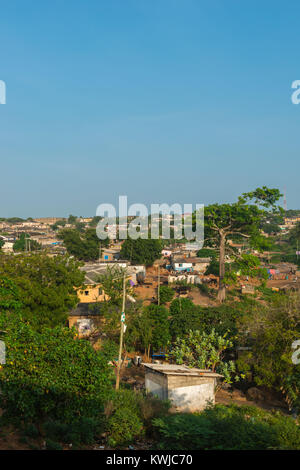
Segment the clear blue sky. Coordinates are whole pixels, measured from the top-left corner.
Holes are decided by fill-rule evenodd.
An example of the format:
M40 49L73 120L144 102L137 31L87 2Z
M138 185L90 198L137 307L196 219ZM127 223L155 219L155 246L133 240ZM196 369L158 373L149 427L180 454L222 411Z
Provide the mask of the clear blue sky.
M7 84L7 105L0 105L0 147L1 163L0 216L36 217L41 216L94 215L98 204L105 202L116 203L118 195L128 195L129 203L202 203L234 201L240 193L265 184L271 187L287 188L288 208L300 208L299 187L300 159L300 107L291 103L291 82L300 78L299 18L300 6L299 1L243 0L67 0L10 0L1 3L0 20L0 78Z

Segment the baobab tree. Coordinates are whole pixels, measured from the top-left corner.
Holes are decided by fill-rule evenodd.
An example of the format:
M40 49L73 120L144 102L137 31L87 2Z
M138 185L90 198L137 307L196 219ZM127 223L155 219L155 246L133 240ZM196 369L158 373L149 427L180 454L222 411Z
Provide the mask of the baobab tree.
M223 302L226 297L225 270L225 254L228 239L233 236L238 239L246 238L252 241L252 246L255 246L256 241L259 237L260 231L259 226L262 219L269 213L282 213L283 209L276 204L282 195L278 189L271 189L264 186L248 193L244 193L239 197L237 202L229 204L213 204L205 207L205 241L206 245L214 244L217 248L219 255L219 278L218 301Z

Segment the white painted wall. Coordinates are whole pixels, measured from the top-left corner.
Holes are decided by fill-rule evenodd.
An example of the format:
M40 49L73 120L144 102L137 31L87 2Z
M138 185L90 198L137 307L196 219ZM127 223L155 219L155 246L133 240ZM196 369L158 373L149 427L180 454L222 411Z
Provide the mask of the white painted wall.
M174 407L181 411L187 411L191 412L196 411L203 409L207 406L209 402L215 403L214 383L205 383L198 385L184 387L180 387L175 389L169 390L168 396L172 403Z

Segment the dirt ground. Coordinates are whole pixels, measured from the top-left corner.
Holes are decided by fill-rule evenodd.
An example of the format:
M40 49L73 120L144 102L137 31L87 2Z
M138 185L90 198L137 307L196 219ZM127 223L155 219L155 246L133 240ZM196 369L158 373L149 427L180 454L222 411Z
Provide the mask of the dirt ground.
M138 298L142 300L145 305L149 305L152 302L157 299L158 279L158 266L152 266L146 270L145 284L139 285L135 287L135 292ZM267 281L267 287L271 288L300 289L300 276L296 274L290 274L290 269L297 267L286 263L280 263L277 268L280 269L280 274L274 276L274 278ZM193 286L187 295L196 305L206 307L218 305L218 301L214 298L203 293L195 286ZM162 266L160 268L160 285L168 285L168 279L169 271ZM247 284L252 285L256 287L260 285L260 281L256 279L248 279L244 278L240 280L240 285ZM176 292L174 298L179 297ZM230 291L234 286L229 288ZM286 275L288 275L288 279L286 279ZM216 285L218 280L216 277Z
M145 284L135 287L135 293L139 299L142 299L144 304L148 305L152 302L157 299L158 285L158 266L152 266L146 270ZM214 306L218 303L213 299L206 295L201 293L199 289L194 285L188 294L188 298L189 298L197 305L205 307L210 306ZM161 266L160 269L160 285L168 285L168 279L169 271ZM175 293L174 299L179 295ZM167 303L167 308L169 305Z

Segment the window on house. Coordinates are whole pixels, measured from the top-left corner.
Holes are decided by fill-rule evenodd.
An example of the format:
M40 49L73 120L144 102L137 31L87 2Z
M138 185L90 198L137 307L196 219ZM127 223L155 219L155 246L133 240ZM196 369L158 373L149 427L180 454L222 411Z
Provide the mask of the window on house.
M86 297L88 294L89 296L89 291L87 289L85 292Z
M103 293L103 292L102 288L99 288L98 291L98 295L102 295Z

